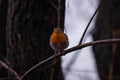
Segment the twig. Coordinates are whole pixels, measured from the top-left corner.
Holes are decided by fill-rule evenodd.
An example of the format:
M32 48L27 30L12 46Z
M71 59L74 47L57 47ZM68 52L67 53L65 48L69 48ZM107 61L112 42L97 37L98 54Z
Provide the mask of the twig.
M99 4L99 5L91 18L86 27L83 33L79 43L78 45L82 44L83 39L90 25L90 24L95 16L97 12L100 8L102 4L102 0L101 1Z
M60 23L61 15L61 0L58 0L58 20L57 27L61 28L60 27Z
M55 58L56 56L57 58L56 54L40 62L31 68L27 71L21 76L21 80L24 80L22 79L28 75L28 74L41 65Z
M53 55L46 59L40 62L31 68L22 75L21 80L23 79L34 70L38 67L42 65L55 58L57 58L70 52L81 49L85 47L99 44L107 44L116 43L120 42L120 39L108 39L106 40L100 40L87 43L86 43L79 45L76 46L68 49L66 50L62 53Z
M0 78L0 80L17 80L19 79L13 78Z
M87 43L82 44L71 48L64 51L64 54L66 54L73 51L86 47L94 45L103 44L109 44L116 43L120 42L120 39L108 39L104 40L100 40Z
M50 4L54 7L57 12L58 12L58 7L50 0L49 0Z
M12 73L13 73L16 78L16 79L21 80L20 77L16 71L12 69L12 68L2 61L0 59L0 65L5 68Z

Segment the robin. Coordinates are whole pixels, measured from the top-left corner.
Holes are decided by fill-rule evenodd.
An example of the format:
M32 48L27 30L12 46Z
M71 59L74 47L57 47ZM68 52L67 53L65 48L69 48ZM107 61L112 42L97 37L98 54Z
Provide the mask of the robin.
M66 48L68 47L69 43L67 35L64 33L62 31L58 26L57 28L55 28L50 38L50 45L52 48L53 49L56 51L62 51Z
M69 43L67 35L64 33L62 31L58 26L57 28L55 28L50 38L50 46L53 47L51 48L55 50L55 55L60 52L64 51L64 49L66 49L68 47ZM57 60L55 57L53 64L54 63L55 64Z

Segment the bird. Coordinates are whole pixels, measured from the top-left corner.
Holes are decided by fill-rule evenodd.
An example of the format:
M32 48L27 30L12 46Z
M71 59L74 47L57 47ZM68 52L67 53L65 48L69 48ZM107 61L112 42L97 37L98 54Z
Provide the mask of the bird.
M51 46L53 50L60 51L61 51L67 48L69 44L68 38L66 34L58 27L57 28L56 27L50 37L50 46Z
M58 27L56 28L54 28L54 30L50 37L50 45L53 50L55 50L55 53L53 54L57 55L59 53L63 52L65 48L66 50L67 46L68 48L69 42L67 35ZM55 64L57 59L55 57L54 62Z

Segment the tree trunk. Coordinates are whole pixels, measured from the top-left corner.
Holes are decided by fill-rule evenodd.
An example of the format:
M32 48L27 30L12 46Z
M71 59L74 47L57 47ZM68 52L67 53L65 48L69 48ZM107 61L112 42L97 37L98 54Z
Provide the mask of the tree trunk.
M5 35L7 34L5 34L6 22L7 12L8 4L8 0L0 0L0 60L1 60L5 61L6 59L6 39ZM1 67L0 68L0 77L5 77L7 76L6 72L7 73L5 69Z
M119 0L103 0L103 5L102 3L101 9L100 9L97 17L96 26L94 30L93 35L94 40L111 39L116 38L120 38L120 15L119 17L120 11L120 7L119 3L120 4ZM119 67L120 63L120 46L119 48L120 44L119 43L117 44L113 43L115 44L109 45L104 44L100 45L97 45L93 46L94 54L95 52L95 57L97 61L96 61L101 80L120 80L120 71Z
M12 68L14 69L21 75L30 68L39 62L47 58L52 55L53 55L54 51L50 48L49 43L49 38L53 30L56 26L57 20L57 12L51 4L51 3L49 2L53 0L9 0L8 7L7 24L6 28L7 48L7 57L9 61ZM37 70L33 71L30 75L25 78L25 80L50 80L51 68L46 69L44 70L40 70L42 69L40 66L39 70ZM55 65L58 66L56 70L57 73L53 76L57 76L57 79L56 78L52 80L63 80L64 80L60 64L60 62L59 62ZM42 65L42 67L45 67L53 63L50 62L45 65Z

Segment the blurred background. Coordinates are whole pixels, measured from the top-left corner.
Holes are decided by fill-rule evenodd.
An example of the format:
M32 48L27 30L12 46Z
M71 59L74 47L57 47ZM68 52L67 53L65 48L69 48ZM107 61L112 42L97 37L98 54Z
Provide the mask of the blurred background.
M62 64L63 70L65 77L66 80L74 80L72 79L79 80L119 80L120 69L118 68L120 63L119 63L118 59L119 61L119 43L117 44L111 44L96 45L91 47L87 47L81 50L78 50L66 55L67 56L62 57ZM117 0L106 0L102 2L102 5L93 21L92 22L88 30L84 39L83 43L99 40L110 39L119 38L120 36L120 23L119 25L120 20L120 16L118 15L120 12L120 2ZM70 42L70 47L74 46L78 44L85 28L90 19L97 7L99 3L99 1L97 0L91 0L93 1L87 0L77 0L71 1L73 0L67 0L66 3L66 8L65 27L65 31L67 34L69 38Z
M89 21L94 13L100 2L100 0L62 0L60 5L58 0L0 0L0 60L7 64L19 74L21 77L25 72L38 63L48 58L54 54L54 50L50 47L49 42L50 37L53 31L57 26L58 18L58 5L62 6L61 7L60 22L60 27L68 36L70 43L69 48L77 45L80 41L82 35ZM35 69L26 76L23 80L120 80L120 43L113 43L111 44L102 44L86 47L80 50L76 50L61 57L61 59L57 63L53 65L53 59ZM102 0L102 4L93 20L92 21L86 33L82 44L89 42L100 40L120 38L120 0ZM7 69L0 64L0 80L16 80L16 77Z
M69 47L70 48L79 44L81 37L88 23L98 6L98 0L91 0L93 1L87 0L66 0L66 4L65 19L65 30L64 30L67 35L68 35L69 39L70 42ZM97 69L96 62L92 49L92 47L88 47L72 52L62 57L62 66L65 77L66 80L100 80L99 77ZM91 33L95 25L95 23L96 17L95 17L90 26L84 38L83 43L90 42L94 41L93 40L92 35L92 33Z

